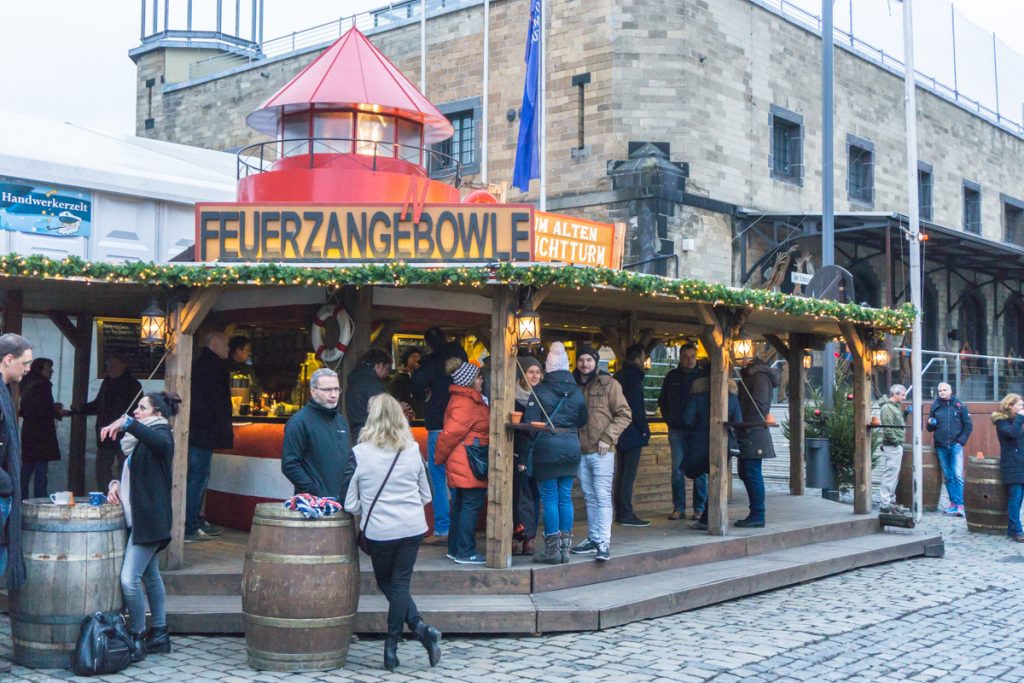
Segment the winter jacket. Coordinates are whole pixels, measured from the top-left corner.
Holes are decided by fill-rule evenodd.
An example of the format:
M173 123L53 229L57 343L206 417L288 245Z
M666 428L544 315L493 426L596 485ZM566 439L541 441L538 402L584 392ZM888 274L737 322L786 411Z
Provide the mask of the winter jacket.
M1003 484L1024 484L1024 432L1024 415L1018 414L1011 420L1001 413L993 413L992 420L995 425L1000 446L1000 466Z
M434 453L434 462L439 465L446 465L447 480L450 487L466 489L487 488L487 481L477 479L471 471L465 446L476 443L483 446L488 445L489 437L490 411L483 398L482 394L471 387L465 387L453 384L449 389L450 396L445 413L443 429L437 440Z
M934 446L942 448L948 448L954 444L965 446L973 428L972 421L967 406L954 395L947 400L938 398L933 401L929 413L929 419L927 423L927 430L934 433ZM932 419L936 421L932 425Z
M134 420L125 430L139 440L132 452L130 462L130 497L132 528L132 542L139 545L157 543L161 549L169 544L171 537L172 515L171 497L174 442L172 428L166 424L158 424L151 427Z
M83 415L96 415L95 428L98 443L100 443L99 433L103 428L112 423L120 417L130 412L135 401L140 397L142 389L141 383L126 371L121 376L114 378L109 376L105 377L95 398L83 406L80 411ZM114 448L124 434L119 432L115 441L108 440L101 442Z
M321 497L332 497L344 502L348 485L355 467L355 461L351 454L350 430L346 419L334 409L323 406L311 400L297 413L289 419L285 427L281 467L283 474L293 483L295 493L309 493Z
M21 437L22 453L22 461L27 463L57 461L61 458L56 426L57 415L52 393L53 389L52 382L44 376L29 373L21 383L21 395L20 408L22 419Z
M709 473L710 433L710 378L702 377L693 382L688 400L682 415L682 423L686 433L684 457L681 467L687 477L693 478ZM728 398L727 421L731 423L743 423L743 417L738 396L731 388ZM734 428L727 427L729 455L735 455L740 451Z
M576 475L581 457L579 430L587 425L589 412L585 398L573 375L566 370L547 373L540 384L533 389L537 400L530 399L524 407L522 422L547 422L546 413L555 429L554 433L542 432L531 435L528 450L527 470L538 481Z
M631 363L625 363L622 368L613 376L619 383L632 415L631 422L620 435L616 447L620 450L640 448L647 445L650 439L650 434L644 401L644 391L643 382L645 373L642 369Z
M0 496L11 498L11 508L6 524L0 527L0 543L6 547L8 561L6 573L8 590L16 590L24 585L26 578L26 570L22 553L22 536L21 519L22 497L20 487L20 472L21 464L20 441L17 425L17 419L9 387L0 381Z
M891 425L904 425L905 419L901 404L894 401L886 395L879 400L880 414L879 420L882 425L882 444L887 446L904 445L905 435L904 429L899 426L889 426Z
M688 371L678 367L668 372L664 377L658 401L660 412L669 429L685 429L682 418L683 412L690 394L693 382L697 379L708 375L707 368L698 366Z
M588 422L579 432L581 452L587 454L598 452L598 443L602 442L613 448L617 443L619 437L632 421L632 412L623 394L621 385L609 374L597 370L584 385L580 372L576 370L573 374L580 386L585 399L588 411Z
M457 357L464 361L468 360L467 355L460 345L451 341L443 348L433 352L422 359L420 367L412 374L411 389L414 397L424 401L423 411L426 429L430 431L441 430L444 425L444 418L449 396L448 387L453 383L445 370L447 359Z
M353 447L353 455L356 465L344 504L345 511L360 515L360 525L367 538L378 541L394 540L425 534L428 529L423 507L431 500L431 492L422 456L415 441L406 446L396 460L396 451L382 449L371 443L365 442ZM395 467L388 478L384 481L393 462ZM372 504L379 491L380 495L375 505ZM366 519L372 505L372 514Z
M779 383L778 373L762 360L757 357L740 372L741 385L738 389L741 411L744 418L744 427L737 428L737 439L739 443L738 457L744 459L763 459L776 457L769 428L765 425L765 421L770 412L771 404L775 388Z
M229 449L233 447L232 406L230 392L230 380L227 361L220 358L208 348L203 348L192 368L191 386L189 434L189 446L206 449Z
M349 374L347 379L345 401L345 410L351 433L351 439L352 443L358 443L359 434L366 421L368 412L368 401L375 395L386 393L386 387L384 383L378 376L373 367L364 363L359 363Z

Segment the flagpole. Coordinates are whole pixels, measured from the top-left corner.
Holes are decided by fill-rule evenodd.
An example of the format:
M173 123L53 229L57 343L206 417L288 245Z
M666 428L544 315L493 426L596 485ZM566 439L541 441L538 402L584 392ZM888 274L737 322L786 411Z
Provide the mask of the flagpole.
M426 0L421 0L420 40L421 52L420 85L420 90L422 94L426 95L426 52L426 15L427 9L426 4Z
M547 116L546 109L546 43L547 21L546 0L541 0L540 25L539 95L540 111L540 149L539 170L540 176L539 193L539 207L541 211L546 211L546 141L546 120Z
M481 182L486 187L488 183L488 152L489 92L489 6L490 0L484 0L483 52L482 113L482 124L481 167Z

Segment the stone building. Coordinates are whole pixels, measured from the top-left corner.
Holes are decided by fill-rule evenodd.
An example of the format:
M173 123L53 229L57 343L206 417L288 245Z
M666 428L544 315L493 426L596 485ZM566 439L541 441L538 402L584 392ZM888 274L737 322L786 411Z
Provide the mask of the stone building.
M625 263L652 272L743 285L760 284L779 253L795 246L814 255L820 253L821 153L821 37L765 0L555 0L548 9L548 209L630 224ZM933 88L918 88L919 202L929 239L925 251L925 347L956 352L966 340L976 352L1000 355L1024 351L1016 340L1024 335L1024 136L1020 127L988 119ZM835 159L836 261L854 273L858 302L899 304L907 299L905 142L902 71L838 44L835 54ZM147 35L131 53L138 65L138 135L230 151L261 140L244 123L245 116L313 59L334 39L321 28L305 42L291 38L294 49L248 44L248 56L235 43L196 45ZM467 185L481 182L483 0L428 2L426 94L454 122L458 137L441 148L461 160ZM490 0L488 181L511 182L524 70L523 54L530 0ZM364 33L413 81L420 70L419 0L359 16ZM537 182L525 196L510 188L508 201L537 201Z

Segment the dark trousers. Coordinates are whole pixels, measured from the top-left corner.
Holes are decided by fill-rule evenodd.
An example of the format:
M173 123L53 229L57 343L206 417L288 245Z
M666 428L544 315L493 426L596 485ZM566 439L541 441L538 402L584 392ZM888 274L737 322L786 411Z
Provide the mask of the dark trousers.
M537 531L538 510L537 506L539 498L536 481L524 471L520 472L517 467L513 473L513 525L515 532L515 538L519 540L531 539L535 538Z
M396 540L378 541L368 539L369 551L375 578L378 587L388 600L389 606L387 620L389 636L397 637L401 636L404 624L408 624L411 631L421 618L410 592L410 581L423 535L417 535Z
M613 486L613 499L616 517L619 520L633 516L634 512L632 502L634 485L641 456L642 448L638 447L632 449L616 450L616 462Z
M95 491L106 491L110 480L120 480L125 457L118 443L108 443L97 446L95 465L96 486Z
M479 513L486 500L487 489L481 488L455 488L450 511L451 526L449 531L448 544L449 554L456 558L465 558L476 554L475 534Z
M47 490L48 482L48 461L28 462L23 461L20 475L22 496L28 499L28 485L31 477L34 479L34 488L32 497L37 498L45 498L49 495Z
M748 496L750 510L748 519L761 522L765 521L765 487L762 472L762 460L753 458L737 458L737 465L738 474L744 485Z

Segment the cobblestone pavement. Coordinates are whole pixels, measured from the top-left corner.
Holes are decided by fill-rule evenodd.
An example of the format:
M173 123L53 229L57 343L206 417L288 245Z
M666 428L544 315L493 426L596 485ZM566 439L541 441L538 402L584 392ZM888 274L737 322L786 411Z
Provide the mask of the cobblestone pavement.
M963 520L929 514L922 527L945 535L946 559L918 559L877 566L673 616L639 622L601 632L526 638L453 638L444 642L444 657L437 668L430 669L419 643L405 641L400 650L400 672L389 675L381 669L382 640L368 638L352 645L347 668L324 673L276 675L254 671L245 666L244 639L176 637L172 654L154 656L119 675L81 681L335 681L430 680L486 682L517 681L620 681L748 683L786 681L934 681L964 683L1024 680L1024 641L1020 632L1024 610L1024 547L998 537L968 534ZM33 671L17 667L9 680L46 681L73 678L64 671ZM9 656L10 634L9 619L0 618L0 651Z

